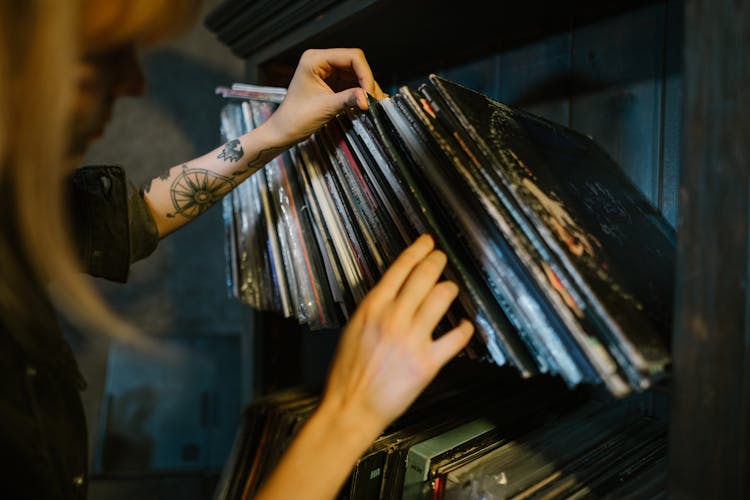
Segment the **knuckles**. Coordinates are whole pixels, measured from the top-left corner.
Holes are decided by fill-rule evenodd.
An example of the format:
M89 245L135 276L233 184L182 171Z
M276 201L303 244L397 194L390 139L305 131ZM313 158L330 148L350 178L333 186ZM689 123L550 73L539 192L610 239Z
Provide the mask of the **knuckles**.
M320 50L321 49L306 49L302 54L300 60L303 61L307 62L312 59L315 59L317 54L319 54Z
M403 339L408 338L409 332L407 331L409 326L399 315L392 313L386 315L381 321L378 329L381 338L395 339L399 341Z
M323 49L309 48L303 52L300 58L300 62L310 63L310 62L319 60L322 53L328 50L340 50L346 52L348 52L352 59L357 59L363 62L366 62L366 57L364 51L360 48L331 49Z
M447 263L447 257L442 251L436 250L427 255L429 256L423 260L420 267L424 269L425 272L434 273L438 273L442 272L445 267Z

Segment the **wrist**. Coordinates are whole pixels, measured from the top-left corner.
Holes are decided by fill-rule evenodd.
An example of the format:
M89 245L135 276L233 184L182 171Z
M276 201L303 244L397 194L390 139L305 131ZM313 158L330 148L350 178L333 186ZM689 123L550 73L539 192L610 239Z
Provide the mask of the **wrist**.
M270 477L258 494L258 499L293 498L299 497L299 485L306 485L304 497L313 500L334 498L359 459L371 445L380 432L367 417L358 415L354 412L341 408L330 400L323 401L295 438Z
M325 397L316 411L313 417L322 432L330 432L330 437L351 448L359 455L381 434L385 426L373 413L342 404L329 397Z
M257 130L263 135L265 141L269 147L285 147L293 145L295 141L285 129L287 128L278 122L279 120L274 112Z

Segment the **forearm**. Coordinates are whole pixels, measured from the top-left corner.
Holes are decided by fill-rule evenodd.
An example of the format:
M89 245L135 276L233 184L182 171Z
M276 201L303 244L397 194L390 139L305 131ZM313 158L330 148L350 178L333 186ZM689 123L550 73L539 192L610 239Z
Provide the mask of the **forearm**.
M204 212L253 173L279 154L288 148L290 144L270 126L264 125L202 156L181 165L175 166L147 183L143 187L144 198L156 223L160 238L164 237Z
M312 500L334 498L351 472L356 462L382 430L366 416L357 417L350 413L332 408L324 403L314 414L295 439L256 498L262 500L301 498Z
M364 110L368 107L366 91L377 98L385 96L374 78L362 51L358 49L307 50L301 58L283 102L269 120L260 127L212 152L182 165L176 166L144 186L144 198L151 211L161 238L205 211L255 171L292 144L307 137L346 107L355 105ZM336 92L325 81L352 82L357 86Z

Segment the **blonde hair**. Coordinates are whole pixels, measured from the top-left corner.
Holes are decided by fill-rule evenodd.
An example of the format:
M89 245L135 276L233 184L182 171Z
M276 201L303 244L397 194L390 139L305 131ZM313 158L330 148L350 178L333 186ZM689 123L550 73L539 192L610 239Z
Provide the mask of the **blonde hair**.
M81 32L84 44L92 46L133 42L139 45L151 45L181 33L193 24L199 13L200 0L84 0L84 6L82 15Z
M10 220L3 220L3 244L10 245L10 238L18 238L19 251L24 252L36 275L25 278L45 282L54 279L71 283L71 292L92 303L92 294L78 284L81 280L75 274L75 266L62 209L64 205L62 179L67 169L63 160L68 144L65 131L68 125L74 82L69 74L76 57L76 3L53 0L30 0L26 2L0 2L0 35L3 39L0 60L3 66L0 81L0 181L6 190L3 217ZM23 273L24 262L16 262L12 269L3 269L3 279L12 284L11 274ZM10 309L20 314L33 315L35 311L23 311L23 302L15 301ZM15 298L7 296L14 290L4 290L5 295L0 299L7 302Z
M66 218L66 188L64 180L70 174L71 166L67 156L70 138L68 132L76 82L71 70L80 54L81 44L91 43L112 44L131 42L144 45L169 37L186 28L196 15L198 0L26 0L0 2L0 170L0 185L11 192L1 194L12 199L12 205L2 211L4 232L0 232L0 244L10 245L9 238L17 236L20 247L35 276L28 277L44 284L53 283L49 297L67 317L80 326L104 332L132 342L137 335L133 327L112 313L88 282L80 274ZM33 317L34 311L23 310L23 303L9 291L0 288L0 303L13 304L12 310ZM23 273L23 261L14 269L3 269L1 278L11 284L11 273ZM13 227L16 235L8 234Z

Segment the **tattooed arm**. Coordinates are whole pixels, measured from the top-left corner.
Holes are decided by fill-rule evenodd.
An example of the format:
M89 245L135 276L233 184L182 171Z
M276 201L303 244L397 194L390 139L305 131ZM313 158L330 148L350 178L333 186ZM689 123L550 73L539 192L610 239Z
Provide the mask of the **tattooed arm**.
M265 124L201 157L174 167L143 186L143 195L156 223L160 237L167 235L204 212L255 171L296 142L308 136L347 106L367 107L366 91L378 99L384 95L375 80L362 51L358 49L307 50L301 58L284 100L278 109Z
M161 238L165 236L206 211L240 183L257 170L290 146L273 136L268 128L262 126L226 144L209 153L184 164L173 167L158 177L147 182L143 187L143 195L156 223Z

